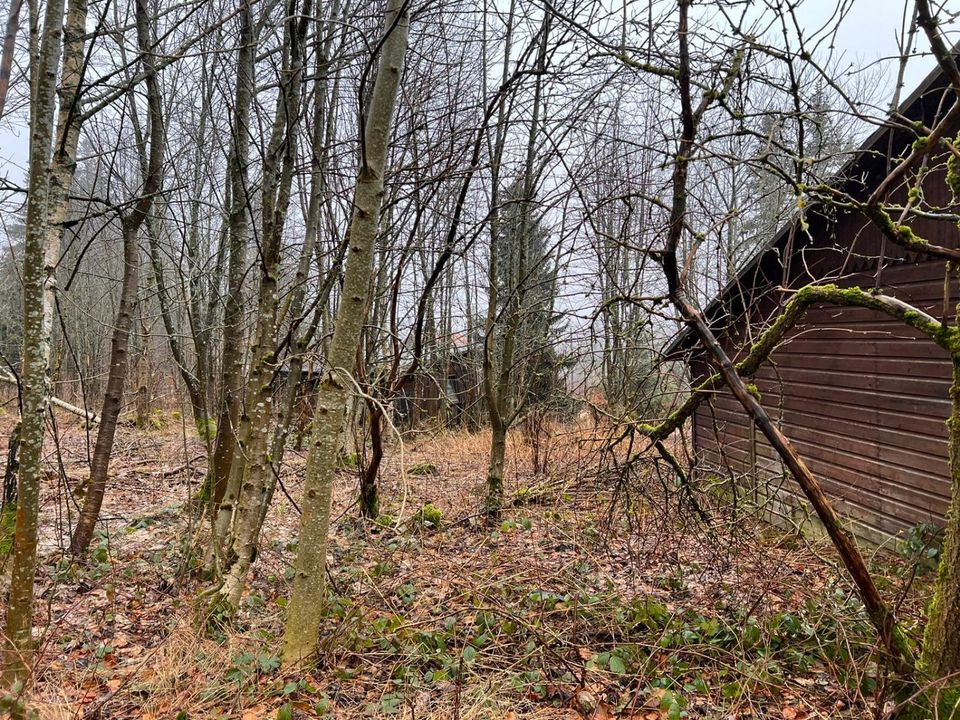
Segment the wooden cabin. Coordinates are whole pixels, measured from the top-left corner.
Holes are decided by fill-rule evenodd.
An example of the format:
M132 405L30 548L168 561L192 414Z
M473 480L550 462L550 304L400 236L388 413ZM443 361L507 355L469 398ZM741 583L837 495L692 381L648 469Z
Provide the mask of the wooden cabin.
M951 365L946 352L918 332L885 315L858 307L816 306L780 346L754 380L767 410L781 426L856 534L878 544L922 524L941 522L950 496L946 421L950 408ZM871 222L860 213L813 208L808 212L809 234L784 228L752 258L704 311L729 354L740 357L790 297L790 291L815 282L875 288L916 305L932 315L952 322L960 296L957 267L949 271L945 262L916 256L885 240ZM774 514L802 522L808 506L774 452L733 397L723 390L702 405L691 422L697 473L735 480ZM908 153L917 136L913 132L880 128L870 137L834 181L856 197L866 198L885 174L888 162ZM934 71L901 106L902 115L930 126L956 101L943 74ZM947 219L916 219L910 223L919 236L948 247L960 247L958 224ZM688 328L668 346L668 356L686 358L694 385L709 369ZM922 190L929 205L948 206L956 203L945 181L944 157L932 160ZM906 201L906 188L897 188L890 197L894 202Z
M480 421L484 406L481 382L481 370L479 353L473 348L457 348L442 362L429 363L412 376L404 381L393 403L395 423L401 428L410 429L432 422L447 427L464 427L475 429Z

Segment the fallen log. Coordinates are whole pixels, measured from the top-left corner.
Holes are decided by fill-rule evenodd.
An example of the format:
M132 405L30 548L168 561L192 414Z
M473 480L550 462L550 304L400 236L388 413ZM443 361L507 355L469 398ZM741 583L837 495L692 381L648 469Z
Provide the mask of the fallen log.
M88 425L93 425L99 423L99 417L94 413L53 396L49 399L52 405L66 411L85 419ZM0 371L0 382L15 385L19 385L16 378L4 372Z

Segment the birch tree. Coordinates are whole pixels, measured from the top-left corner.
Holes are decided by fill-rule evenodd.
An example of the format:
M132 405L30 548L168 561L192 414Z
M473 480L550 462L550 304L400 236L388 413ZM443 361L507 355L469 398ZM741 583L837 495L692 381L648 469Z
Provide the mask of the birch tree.
M83 80L87 6L86 0L51 1L46 4L42 21L37 6L31 4L31 25L42 29L30 49L31 61L30 154L27 209L23 261L23 295L22 410L19 478L10 592L5 621L5 676L8 682L24 681L31 665L34 592L37 553L39 498L43 477L42 456L45 417L50 400L49 367L57 263L68 202L67 196L76 166L75 155L82 120L80 89Z
M297 0L289 0L286 9L281 57L280 84L272 130L264 157L261 204L262 215L258 264L260 271L256 322L251 350L251 364L232 475L228 495L237 497L232 520L232 531L227 553L228 568L216 602L229 613L235 612L242 596L248 570L253 559L263 514L262 509L270 495L268 485L272 484L272 459L269 454L273 415L273 378L277 357L277 324L279 308L278 278L283 235L297 157L297 125L299 121L305 38L312 5L308 0L301 7Z

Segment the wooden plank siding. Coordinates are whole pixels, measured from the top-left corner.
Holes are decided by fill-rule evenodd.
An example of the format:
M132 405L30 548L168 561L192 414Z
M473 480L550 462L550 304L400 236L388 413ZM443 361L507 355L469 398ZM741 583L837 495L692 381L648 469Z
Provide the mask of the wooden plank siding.
M920 523L941 523L950 495L946 420L950 410L949 392L952 368L946 352L920 333L880 313L863 308L818 306L810 309L803 322L785 340L754 379L763 404L794 445L857 535L880 544ZM731 356L740 358L789 299L791 291L808 284L830 282L842 287L874 288L911 303L938 318L953 322L959 294L955 267L945 292L946 263L918 258L884 242L878 230L864 216L851 212L839 216L811 215L808 235L785 241L782 236L706 309L722 344ZM736 479L738 489L765 503L773 516L803 521L806 504L769 444L750 422L738 402L722 390L697 410L692 421L698 473ZM954 222L920 218L911 225L920 236L949 247L960 247L960 232ZM942 165L935 162L922 187L931 205L948 206L954 202L944 181ZM874 154L853 167L864 197L884 171ZM689 360L694 381L702 379L708 367L702 355ZM902 186L892 196L895 202L907 194ZM886 149L886 135L877 144Z
M754 380L763 404L795 446L851 528L860 536L879 544L919 523L941 523L951 494L946 422L950 409L951 363L946 353L922 334L883 314L860 307L812 307L802 323L784 340ZM783 228L704 311L730 357L742 357L760 333L781 312L792 291L814 282L876 289L910 303L947 322L955 322L955 308L960 299L956 268L949 274L945 263L918 257L886 242L870 220L855 211L816 207L809 212L807 230ZM692 426L697 473L736 480L736 489L763 503L773 516L803 521L806 504L776 455L733 397L720 390L693 415ZM886 172L888 147L895 157L907 154L915 137L908 129L876 131L835 181L854 197L866 198ZM945 77L935 72L902 104L901 114L932 128L950 97ZM960 229L950 218L928 214L909 223L918 235L946 247L960 248ZM955 209L957 204L945 182L943 158L931 158L921 192L929 207ZM698 383L710 369L706 359L696 351L689 329L672 343L669 354L686 347L692 380ZM907 196L906 186L893 189L889 200L903 204Z
M879 543L920 523L941 522L950 496L946 422L950 408L951 364L946 353L922 334L880 313L863 308L815 307L788 337L754 379L763 404L780 425L859 536ZM738 402L723 390L697 411L693 423L698 462L701 472L738 476L762 498L770 501L773 514L798 519L804 505L793 482L786 478L779 460L762 435L753 428ZM913 303L939 318L944 314L944 263L916 261L887 252L881 282L883 291ZM856 271L833 279L839 286L873 286L879 247L862 248L873 253L860 256ZM745 320L720 336L729 353L739 356L757 334ZM768 318L781 308L789 293L771 290L759 297L752 315ZM858 238L862 246L879 246L879 239L864 229ZM836 223L839 234L859 223L858 218L845 218ZM947 307L947 318L952 319L957 296L954 282ZM789 284L797 288L810 280L799 276ZM814 261L822 268L824 252Z

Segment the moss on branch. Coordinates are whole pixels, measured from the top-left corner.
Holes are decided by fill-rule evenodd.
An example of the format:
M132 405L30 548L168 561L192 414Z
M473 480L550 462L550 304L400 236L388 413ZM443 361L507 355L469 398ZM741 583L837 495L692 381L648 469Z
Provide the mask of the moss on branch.
M832 284L806 286L797 291L786 305L781 313L750 348L748 353L735 367L740 377L751 377L756 373L791 329L801 321L810 307L817 304L863 307L886 314L923 333L953 356L960 356L960 330L945 325L929 315L895 298L857 287L841 288ZM724 384L720 373L711 375L693 389L689 398L679 407L658 424L639 423L635 426L638 431L656 443L670 436L692 415L703 401Z

